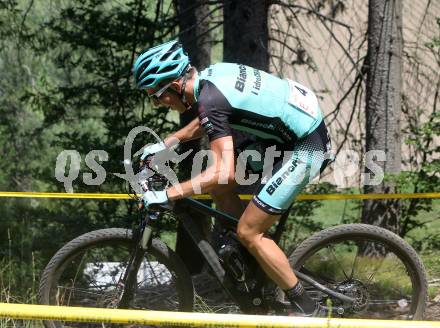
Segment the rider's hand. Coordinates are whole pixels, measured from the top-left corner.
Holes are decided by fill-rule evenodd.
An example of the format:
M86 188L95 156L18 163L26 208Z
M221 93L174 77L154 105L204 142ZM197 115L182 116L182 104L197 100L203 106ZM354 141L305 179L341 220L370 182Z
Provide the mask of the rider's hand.
M146 207L153 204L167 204L168 202L168 198L167 194L165 190L161 191L148 191L143 194L142 199Z
M150 145L144 148L143 153L140 158L143 160L148 156L157 153L166 149L166 147L165 143L161 142L151 145Z

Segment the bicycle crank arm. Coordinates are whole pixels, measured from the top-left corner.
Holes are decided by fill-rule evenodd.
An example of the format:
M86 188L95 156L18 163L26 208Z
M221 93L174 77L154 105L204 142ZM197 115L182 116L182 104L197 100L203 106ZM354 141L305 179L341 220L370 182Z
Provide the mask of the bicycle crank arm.
M313 279L306 275L298 271L294 270L295 275L300 279L308 283L316 288L322 292L323 292L340 300L347 303L354 303L355 299L330 289L323 285L317 282Z

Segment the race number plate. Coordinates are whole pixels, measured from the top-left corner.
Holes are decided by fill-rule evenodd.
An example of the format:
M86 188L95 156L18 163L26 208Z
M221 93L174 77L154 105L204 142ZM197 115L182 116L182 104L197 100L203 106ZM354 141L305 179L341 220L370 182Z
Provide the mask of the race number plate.
M317 99L315 95L311 90L304 86L296 82L289 79L287 79L289 86L289 97L288 102L293 106L304 112L315 119L317 119L318 115L318 109L319 111L318 103Z

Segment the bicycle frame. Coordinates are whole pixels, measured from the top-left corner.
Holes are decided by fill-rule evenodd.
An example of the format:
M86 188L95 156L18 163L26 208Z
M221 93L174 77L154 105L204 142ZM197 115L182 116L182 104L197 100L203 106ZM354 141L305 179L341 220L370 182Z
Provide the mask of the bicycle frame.
M235 283L226 273L224 268L220 262L220 258L214 249L204 236L196 221L189 213L192 211L196 211L205 215L213 217L217 220L229 230L235 230L238 223L237 219L227 214L212 208L196 200L187 198L179 200L174 203L173 212L183 225L184 228L200 251L202 255L212 272L224 289L239 306L242 311L246 313L267 313L268 305L263 298L263 296L258 288L252 293L247 293L237 290ZM138 231L139 235L135 239L136 245L130 261L124 275L120 279L119 283L123 291L120 298L119 307L124 308L129 307L129 302L134 292L134 284L136 280L136 274L140 263L148 246L151 241L151 226L147 219L141 225ZM312 278L303 273L293 270L298 278L312 285L319 290L340 300L346 303L353 303L355 299L329 289L317 282ZM271 236L276 243L278 243L284 227L289 211L288 211L281 216L275 231ZM273 310L275 304L278 310L286 309L291 303L275 301L271 307ZM265 279L259 279L259 282L263 287L268 280L266 276Z
M181 213L178 208L182 208L182 210L189 209L194 210L204 215L213 217L217 220L223 225L230 227L236 227L239 221L235 218L227 214L212 208L212 207L206 205L199 201L192 199L188 198L186 199L178 200L176 203L177 207L174 208L174 212L178 211L180 215ZM274 241L278 244L282 234L290 209L290 207L280 218L275 231L271 236Z

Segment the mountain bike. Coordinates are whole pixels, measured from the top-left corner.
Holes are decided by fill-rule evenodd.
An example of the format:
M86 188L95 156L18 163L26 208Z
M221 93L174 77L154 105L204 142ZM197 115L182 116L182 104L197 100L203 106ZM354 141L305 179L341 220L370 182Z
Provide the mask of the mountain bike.
M155 227L164 216L171 215L179 220L199 250L206 264L208 274L219 283L240 312L250 314L285 314L290 306L283 293L264 273L255 260L239 242L235 232L238 220L192 198L178 200L167 206L152 206L143 210L139 225L136 229L110 228L88 232L70 241L55 254L47 265L41 277L38 298L40 304L171 311L193 311L195 298L193 281L185 265L176 253L154 234ZM423 318L427 300L427 281L425 269L415 250L399 236L383 228L364 224L345 224L328 228L314 234L302 242L289 256L291 266L308 293L332 316L358 318L419 320ZM214 219L220 228L215 245L206 238L192 215L196 211ZM149 177L139 181L143 190L162 190L169 185L169 180L154 171ZM277 244L285 228L288 213L284 213L270 235ZM45 321L45 327L85 327L84 323ZM88 324L87 327L111 327L104 324ZM141 168L145 171L152 170L146 162Z

